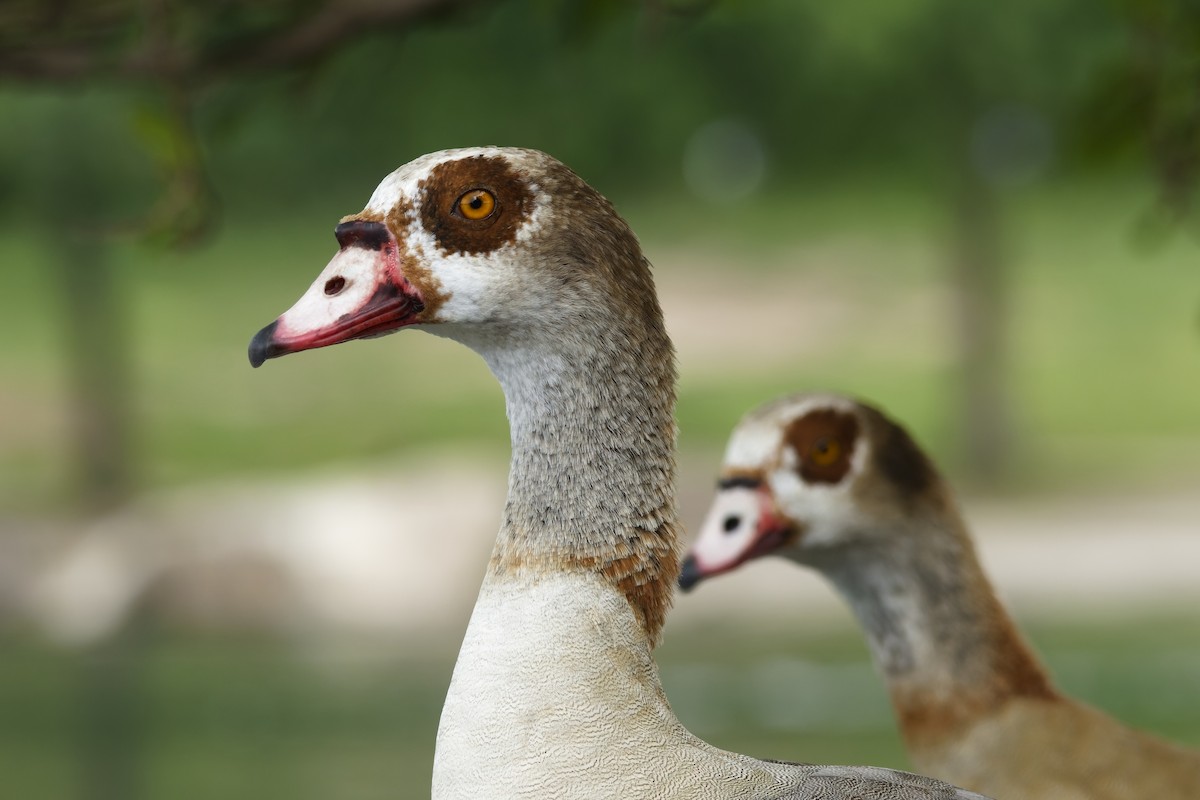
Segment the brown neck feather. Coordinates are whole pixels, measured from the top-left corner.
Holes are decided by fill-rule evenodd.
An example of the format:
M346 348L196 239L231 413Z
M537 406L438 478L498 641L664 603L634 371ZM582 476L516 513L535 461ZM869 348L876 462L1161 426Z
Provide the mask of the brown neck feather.
M882 537L888 544L856 546L854 553L831 556L821 568L847 597L867 634L874 659L887 680L889 692L906 740L930 743L955 734L978 718L992 714L1014 697L1058 698L1048 675L993 592L956 510L939 508L936 521L907 525Z
M906 741L933 745L959 734L978 720L995 714L1008 702L1017 698L1055 700L1060 697L1049 676L996 598L989 599L993 605L979 641L973 644L979 651L960 667L961 671L947 685L933 686L924 681L889 680L890 696Z
M513 543L521 538L510 533L498 542L489 564L489 576L508 577L550 572L587 573L597 574L624 595L645 631L652 647L657 646L666 615L671 606L674 585L679 573L679 560L677 549L672 542L677 537L673 524L668 531L661 530L652 535L643 535L640 543L625 555L560 553L557 557L526 558Z
M512 435L512 465L504 520L490 564L491 574L582 572L597 573L624 594L641 620L651 643L656 645L679 571L678 526L674 495L674 428L672 376L651 377L635 385L603 384L599 396L580 380L568 380L564 376L586 376L586 370L573 364L532 392L538 400L527 402L517 381L505 381Z

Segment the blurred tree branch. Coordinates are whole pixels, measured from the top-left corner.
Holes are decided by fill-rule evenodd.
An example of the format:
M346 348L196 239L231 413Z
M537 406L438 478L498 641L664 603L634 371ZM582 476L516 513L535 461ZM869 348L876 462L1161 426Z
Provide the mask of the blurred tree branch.
M333 0L320 3L307 0L214 0L57 0L48 3L37 0L9 0L0 7L0 77L30 82L65 83L98 79L158 81L170 75L194 87L244 73L312 66L354 38L369 32L401 28L468 0Z
M1133 148L1143 148L1159 187L1160 206L1176 222L1187 220L1195 210L1194 201L1200 179L1200 5L1193 0L1123 0L1120 7L1127 24L1127 45L1123 58L1112 65L1107 74L1095 82L1081 104L1079 123L1084 151L1093 156L1106 156Z

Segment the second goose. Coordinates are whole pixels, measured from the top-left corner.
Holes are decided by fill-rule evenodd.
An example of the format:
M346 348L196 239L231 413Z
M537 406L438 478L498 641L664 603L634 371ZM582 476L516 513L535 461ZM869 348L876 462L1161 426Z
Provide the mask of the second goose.
M849 603L866 635L876 666L884 676L910 758L919 770L996 797L1018 800L1197 800L1200 796L1200 754L1126 727L1104 714L1062 695L1018 631L983 572L951 490L905 430L872 407L842 396L798 395L777 400L747 414L730 438L715 502L684 565L681 582L686 588L756 557L775 553L820 571Z

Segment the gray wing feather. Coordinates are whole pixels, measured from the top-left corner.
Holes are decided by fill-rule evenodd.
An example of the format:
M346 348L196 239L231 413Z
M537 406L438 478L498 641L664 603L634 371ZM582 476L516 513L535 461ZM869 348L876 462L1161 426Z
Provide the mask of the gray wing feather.
M797 769L794 782L785 779L784 784L771 793L764 795L762 800L989 800L982 795L957 788L944 782L915 774L874 767L804 766Z

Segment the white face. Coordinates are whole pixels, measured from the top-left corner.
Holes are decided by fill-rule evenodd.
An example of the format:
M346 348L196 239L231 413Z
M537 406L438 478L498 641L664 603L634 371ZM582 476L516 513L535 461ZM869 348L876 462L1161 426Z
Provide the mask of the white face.
M713 574L728 570L748 559L773 517L773 510L769 494L765 489L736 486L720 490L712 505L689 554L703 574Z
M691 563L686 571L694 580L729 570L754 557L776 553L803 560L805 551L837 543L862 520L850 491L866 464L869 448L851 402L842 398L813 396L762 409L749 415L736 429L728 444L723 466L721 487L689 553ZM816 458L828 464L804 462ZM806 452L797 452L797 445L805 447Z
M528 258L527 247L543 226L550 199L535 179L553 160L537 152L499 148L473 148L428 154L394 171L378 185L363 212L346 219L337 228L341 248L301 298L273 324L259 334L250 351L255 365L270 357L354 339L382 335L412 325L502 322L507 318L528 317L531 307L546 303L527 274L513 266Z

